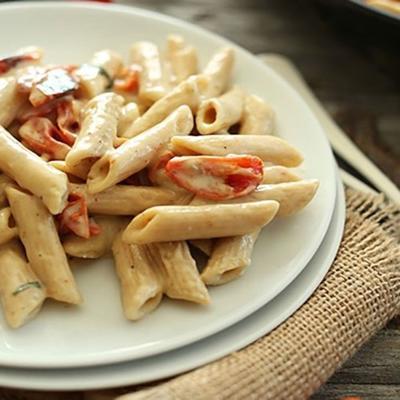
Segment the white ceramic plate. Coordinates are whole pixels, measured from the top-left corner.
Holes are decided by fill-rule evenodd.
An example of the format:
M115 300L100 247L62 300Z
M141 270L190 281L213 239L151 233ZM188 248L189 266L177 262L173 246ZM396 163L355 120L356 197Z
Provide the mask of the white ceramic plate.
M280 77L249 53L221 38L189 24L146 11L128 7L70 3L19 3L0 6L0 37L9 39L1 42L0 53L10 53L19 47L34 44L45 48L48 62L75 63L87 61L95 50L111 47L125 55L132 41L144 39L152 40L162 46L168 33L179 32L198 48L202 64L221 46L231 45L235 48L237 59L234 80L252 93L258 94L270 103L277 112L277 133L299 148L305 156L303 170L306 177L319 178L321 185L311 205L297 216L274 222L264 230L255 248L252 265L243 277L227 285L211 289L212 305L201 307L180 302L165 301L158 310L138 323L127 322L122 315L117 282L110 259L83 263L74 267L74 273L86 300L82 307L69 307L49 302L36 319L21 329L13 331L0 320L0 365L35 368L88 366L125 361L161 353L189 344L222 330L246 317L275 297L303 270L319 246L327 230L333 209L336 190L334 164L329 145L318 123L304 102Z
M345 202L342 184L338 181L338 193L335 210L329 228L321 245L308 265L296 279L276 298L253 314L235 325L213 336L186 347L160 355L130 362L101 367L59 370L39 370L4 368L0 368L0 386L42 390L84 390L106 388L135 384L161 379L187 371L213 361L246 346L267 333L284 321L306 301L322 280L327 272L335 256L341 240L345 217Z

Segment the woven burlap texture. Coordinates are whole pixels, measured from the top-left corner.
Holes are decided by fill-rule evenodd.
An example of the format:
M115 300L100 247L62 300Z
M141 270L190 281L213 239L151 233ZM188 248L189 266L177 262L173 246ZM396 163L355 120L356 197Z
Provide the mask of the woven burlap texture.
M310 299L291 317L272 332L244 349L203 367L153 387L118 397L117 400L163 400L272 399L299 400L309 398L335 371L346 360L368 339L400 311L400 250L397 237L400 224L398 207L385 205L382 196L367 195L347 189L347 213L344 237L334 263L325 279Z

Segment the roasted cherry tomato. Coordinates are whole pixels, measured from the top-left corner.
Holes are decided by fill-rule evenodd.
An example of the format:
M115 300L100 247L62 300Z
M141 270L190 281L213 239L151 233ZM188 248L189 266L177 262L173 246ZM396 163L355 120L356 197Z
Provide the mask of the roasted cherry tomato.
M263 176L263 163L261 159L255 156L235 155L225 157L205 156L193 156L175 157L168 161L165 168L167 175L179 186L201 197L213 200L225 200L240 197L248 194L255 190L257 186L261 183Z
M139 84L139 74L140 70L139 66L133 64L124 70L120 77L115 80L113 86L114 90L123 92L134 93L138 92Z
M59 130L62 135L62 141L66 143L71 146L73 145L76 139L77 134L80 128L79 116L77 111L74 107L74 100L66 100L59 101L56 106L57 110L57 123Z
M70 147L61 140L60 140L63 135L52 123L49 119L41 117L35 117L30 119L21 126L19 130L19 133L22 139L22 143L27 147L36 153L50 160L64 160L70 149Z
M15 67L22 62L29 61L35 61L39 59L40 59L40 54L37 52L33 52L29 53L18 55L8 57L1 59L0 60L0 74L3 74L7 72L11 69Z
M91 217L89 220L87 205L85 197L79 193L70 193L68 199L68 204L59 216L60 230L62 232L72 232L78 236L86 239L92 236L98 235L101 231L101 229Z

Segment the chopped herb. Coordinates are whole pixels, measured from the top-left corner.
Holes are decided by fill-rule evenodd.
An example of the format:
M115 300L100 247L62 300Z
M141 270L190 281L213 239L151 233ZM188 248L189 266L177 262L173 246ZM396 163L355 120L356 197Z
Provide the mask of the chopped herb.
M41 286L40 282L36 281L31 281L33 282L28 282L21 285L12 293L14 296L30 288L36 288L40 289L41 287Z
M100 66L96 66L98 69L100 74L104 76L108 81L108 84L107 89L110 89L113 85L113 80L106 70L102 67Z

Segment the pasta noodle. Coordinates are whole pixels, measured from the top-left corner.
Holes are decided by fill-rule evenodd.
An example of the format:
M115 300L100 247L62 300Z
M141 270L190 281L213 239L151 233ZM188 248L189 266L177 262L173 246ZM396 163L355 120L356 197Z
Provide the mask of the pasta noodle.
M265 103L262 99L255 95L251 95L246 97L244 104L244 108L241 122L239 132L241 134L261 135L265 134L269 135L273 134L274 130L274 124L275 114L272 108Z
M164 96L166 92L164 85L162 70L159 52L157 46L151 42L144 41L135 43L131 48L130 53L130 60L132 63L137 64L141 67L139 82L139 99L143 102L151 104Z
M153 255L157 257L163 268L165 277L164 284L164 290L167 296L174 299L180 299L202 304L209 304L210 298L207 289L201 279L194 260L191 255L187 243L184 241L175 242L155 243L151 245L151 251Z
M134 218L123 233L123 240L128 243L141 244L159 242L222 237L241 235L253 232L270 222L278 211L279 205L276 201L259 201L254 203L242 204L220 204L197 206L159 206L150 208ZM241 220L240 224L236 223Z
M243 90L236 86L234 88L218 98L214 98L203 101L200 105L196 118L196 125L199 132L204 135L218 132L226 129L240 121L243 109L244 98L244 94Z
M129 216L136 215L150 207L161 205L176 204L179 198L173 191L163 188L143 186L123 185L117 185L96 194L90 194L87 190L87 186L82 184L70 184L70 189L72 193L79 193L85 196L89 212L95 214L118 215L127 215Z
M52 217L39 199L33 196L14 188L8 187L6 191L10 206L18 228L20 238L25 248L29 262L33 270L40 280L46 286L48 297L61 301L74 304L78 304L82 301L58 235L54 221Z
M203 282L208 285L221 285L239 277L250 264L254 244L259 234L259 230L254 231L256 232L240 236L221 238L216 241L210 257L201 275Z
M2 174L0 174L0 208L6 207L8 203L5 191L5 188L8 186L13 185L13 181L6 175Z
M190 109L186 106L181 106L163 121L144 133L127 141L118 148L111 151L106 154L94 164L89 173L88 178L88 190L92 193L96 193L104 190L134 174L147 166L158 150L161 146L169 141L172 136L189 134L193 126L193 118Z
M0 125L7 128L18 114L19 110L26 98L27 97L18 92L17 86L17 82L16 78L12 77L8 77L6 78L0 78Z
M174 153L182 155L200 154L207 155L226 156L232 154L250 154L258 157L265 161L288 167L295 167L299 165L303 159L299 151L284 140L279 138L267 135L263 136L259 135L213 135L209 136L199 136L173 137L171 140L171 149Z
M213 97L218 96L225 91L228 86L232 73L234 62L234 54L233 49L229 48L223 48L213 56L203 71L203 74L209 77L209 83L205 92L206 97Z
M113 144L117 131L118 120L120 116L123 98L113 93L105 93L97 96L90 100L82 111L83 121L81 130L71 150L68 154L65 160L67 165L73 167L79 166L79 164L86 161L93 162L104 155L108 151L113 150Z
M16 241L12 241L0 246L0 298L6 319L9 325L13 328L17 328L23 325L35 316L39 312L46 297L46 290L25 259L20 245Z
M204 78L200 76L194 76L182 82L161 99L153 104L142 116L134 121L129 128L125 131L123 136L130 138L139 134L159 123L171 114L174 110L183 105L189 106L193 112L196 110L200 102L200 91L199 87L204 82Z
M141 318L155 309L159 304L162 298L163 292L162 281L150 264L143 246L125 244L121 239L121 235L118 235L113 244L112 249L114 257L115 267L120 282L121 292L121 296L124 313L127 319L132 320L136 320Z
M17 140L13 136L0 126L0 169L19 184L23 188L27 189L40 198L52 214L60 213L66 205L68 190L67 186L68 180L65 174L50 166L38 156L27 149Z

